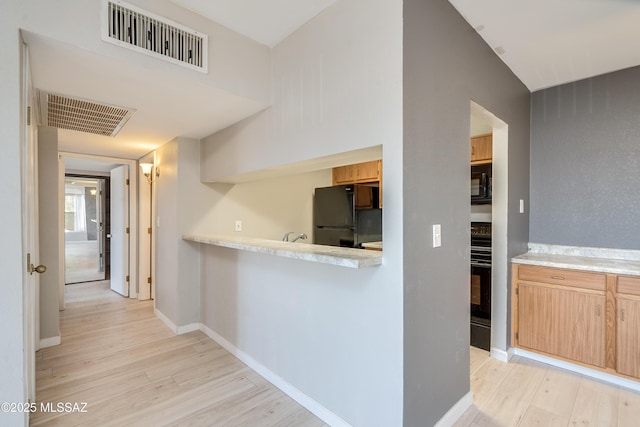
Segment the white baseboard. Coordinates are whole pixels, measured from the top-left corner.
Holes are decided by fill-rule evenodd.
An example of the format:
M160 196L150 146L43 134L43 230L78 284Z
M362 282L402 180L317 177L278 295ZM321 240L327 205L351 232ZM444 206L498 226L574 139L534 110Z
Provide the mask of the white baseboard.
M568 362L521 349L517 348L514 350L514 354L520 356L556 367L577 373L617 386L636 391L640 391L640 382L621 377L604 372Z
M177 327L177 334L180 335L199 330L201 325L198 323L193 323L189 324Z
M59 334L58 336L50 337L42 339L40 339L39 346L40 349L59 345L61 344L61 337Z
M154 306L154 314L161 320L165 323L165 325L177 335L180 335L195 331L200 329L200 323L193 323L181 326L178 326L175 324L166 316L156 308Z
M271 383L323 421L333 427L352 427L347 422L289 383L272 371L241 350L204 324L200 324L200 330L223 347L232 354Z
M491 348L490 353L492 358L494 358L505 363L510 361L514 354L514 349L510 348L506 351L495 348Z
M174 324L171 320L156 308L154 306L154 315L160 319L167 327L176 334L178 334L178 326Z
M467 409L471 407L473 403L473 395L471 391L470 391L462 397L457 403L453 405L445 415L436 423L434 427L450 427L465 413Z

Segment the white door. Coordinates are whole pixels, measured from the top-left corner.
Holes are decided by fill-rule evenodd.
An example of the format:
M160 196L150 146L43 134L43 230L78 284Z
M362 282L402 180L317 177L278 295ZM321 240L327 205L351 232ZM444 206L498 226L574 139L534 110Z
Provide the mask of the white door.
M129 172L129 165L123 165L111 170L111 196L110 203L111 225L111 273L110 277L111 289L124 296L129 296L129 188L128 184Z
M23 149L22 202L22 210L24 214L23 237L24 262L23 277L23 289L24 340L25 349L24 354L25 377L27 396L31 401L35 403L35 353L38 349L39 341L39 315L38 298L39 274L29 272L30 264L37 264L39 254L38 241L39 232L38 228L37 205L37 158L35 128L32 103L33 96L31 88L28 50L25 44L24 49L23 87L25 112Z

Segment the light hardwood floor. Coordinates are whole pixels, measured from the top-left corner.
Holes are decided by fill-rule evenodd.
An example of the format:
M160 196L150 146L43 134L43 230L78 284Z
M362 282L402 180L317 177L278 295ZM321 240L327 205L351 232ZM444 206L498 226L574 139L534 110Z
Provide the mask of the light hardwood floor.
M153 313L153 303L129 300L109 291L108 282L67 285L66 309L61 315L62 345L40 350L37 354L37 402L88 403L85 413L33 413L31 419L32 426L125 426L130 425L153 426L173 425L178 426L325 426L322 422L199 331L176 337ZM455 425L459 427L572 426L640 426L640 394L606 384L540 363L517 357L507 364L490 358L488 352L471 347L471 388L474 395L474 404Z
M490 358L488 352L471 347L471 389L474 395L474 404L454 426L460 427L467 426L477 427L574 426L604 426L635 427L640 426L640 394L593 380L588 377L515 356L509 364Z
M109 290L108 281L66 286L66 310L60 313L62 345L37 351L37 376L36 393L37 405L51 401L55 408L58 403L87 403L86 412L36 412L31 415L32 426L213 426L324 426L324 423L249 368L205 335L198 331L176 337L153 313L153 301L140 302L121 297Z

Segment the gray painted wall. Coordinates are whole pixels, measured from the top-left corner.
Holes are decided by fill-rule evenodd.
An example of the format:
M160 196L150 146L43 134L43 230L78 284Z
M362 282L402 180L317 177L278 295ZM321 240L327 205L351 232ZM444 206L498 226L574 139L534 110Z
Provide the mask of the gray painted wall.
M529 200L529 121L530 93L446 0L404 0L404 7L404 237L404 426L433 425L469 391L469 231L470 214L469 193L469 160L470 100L476 101L508 124L508 183L506 228L508 257L525 251L528 238L528 215L517 214L519 198ZM442 224L442 248L431 248L431 224ZM494 323L493 328L499 328L499 348L507 349L508 325ZM497 289L505 299L507 289Z
M178 327L188 325L200 320L200 297L199 255L196 247L182 240L181 235L190 233L189 227L192 222L191 217L199 215L203 208L199 203L205 203L207 198L200 190L206 185L199 183L199 172L198 163L200 148L200 141L186 138L177 138L162 146L157 152L157 163L161 173L156 183L156 204L157 214L160 219L156 221L156 270L155 274L156 286L155 290L156 308Z
M535 92L532 97L531 164L531 242L565 245L630 249L640 249L640 224L638 220L640 167L640 66Z
M56 128L46 127L38 127L38 170L39 214L39 237L40 251L39 258L33 260L35 265L40 264L47 266L47 271L40 275L40 339L55 337L59 336L59 303L58 299L60 270L59 236L58 183L58 132Z

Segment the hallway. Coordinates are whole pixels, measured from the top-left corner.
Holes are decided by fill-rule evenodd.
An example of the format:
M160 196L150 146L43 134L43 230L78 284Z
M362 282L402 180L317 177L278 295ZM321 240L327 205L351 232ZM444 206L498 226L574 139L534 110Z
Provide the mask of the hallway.
M94 426L163 425L215 426L219 425L250 426L324 426L320 420L246 366L200 331L176 336L153 314L153 301L139 301L123 298L110 290L108 281L66 285L66 310L60 313L62 345L39 350L36 355L37 387L36 396L39 409L41 403L52 402L54 408L60 403L76 404L87 412L38 412L31 414L30 426Z

